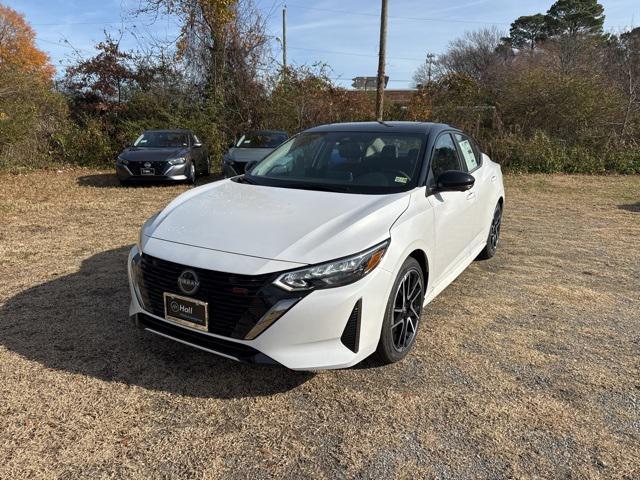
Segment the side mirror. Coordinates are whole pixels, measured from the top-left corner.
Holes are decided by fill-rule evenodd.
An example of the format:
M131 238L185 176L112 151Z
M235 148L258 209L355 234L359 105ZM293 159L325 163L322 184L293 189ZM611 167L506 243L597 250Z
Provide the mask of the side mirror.
M475 182L475 178L471 175L465 172L460 171L450 170L442 173L436 180L435 192L445 192L450 191L463 192L472 188Z
M254 160L247 162L247 163L245 167L245 173L250 172L258 163L259 162Z
M231 149L235 147L235 142L230 142L228 146L228 149Z

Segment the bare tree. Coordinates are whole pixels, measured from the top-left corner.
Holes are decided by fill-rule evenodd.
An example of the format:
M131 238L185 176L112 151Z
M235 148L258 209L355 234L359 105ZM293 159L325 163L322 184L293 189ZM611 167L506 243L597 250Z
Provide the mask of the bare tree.
M418 67L413 76L413 81L416 86L426 86L439 79L442 74L442 67L439 61L439 58L433 54L428 54L424 63Z
M177 57L183 63L188 79L200 88L203 100L211 111L212 121L224 128L230 126L232 130L243 129L259 122L258 98L266 94L265 87L261 80L269 69L269 38L266 32L266 21L252 0L148 0L139 13L168 13L176 16L181 24L181 32L177 42ZM228 131L227 135L234 135L236 131Z
M496 28L492 27L465 33L462 37L451 42L447 52L439 58L439 64L442 74L453 73L462 74L474 79L480 83L484 83L493 73L494 67L500 63L501 57L497 52L505 33Z
M640 26L628 32L623 33L618 36L612 35L609 42L608 55L604 56L606 70L626 99L620 123L620 135L624 141L630 141L637 146L640 141L639 137L633 135L634 130L633 126L640 127Z

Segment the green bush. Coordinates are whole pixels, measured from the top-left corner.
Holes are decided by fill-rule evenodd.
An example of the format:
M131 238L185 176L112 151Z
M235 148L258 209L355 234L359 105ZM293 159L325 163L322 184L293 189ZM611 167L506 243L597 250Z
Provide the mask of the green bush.
M640 174L640 148L636 147L630 147L626 149L614 150L607 152L604 162L606 170L623 174Z
M544 132L537 130L532 136L528 137L522 134L509 134L495 138L488 142L488 151L492 158L500 163L506 171L529 173L573 173L598 174L615 172L625 174L631 174L640 173L640 149L634 148L604 148L600 151L580 145L568 145L563 141L551 138Z
M90 118L86 118L81 122L73 122L65 132L61 139L61 143L63 158L65 162L77 165L86 166L104 166L114 161L118 152L114 144L114 140L107 130L103 122L98 119Z
M84 113L78 114L59 138L63 160L70 164L107 168L112 166L117 156L126 145L130 144L144 131L150 129L168 129L183 128L192 130L207 147L211 160L212 170L219 169L222 153L229 140L222 134L206 108L196 103L183 102L178 96L160 95L149 92L135 92L127 103L119 110L100 116Z
M60 159L57 140L67 126L68 118L68 110L64 98L51 90L51 85L26 74L2 69L0 73L0 168L11 170L45 167Z

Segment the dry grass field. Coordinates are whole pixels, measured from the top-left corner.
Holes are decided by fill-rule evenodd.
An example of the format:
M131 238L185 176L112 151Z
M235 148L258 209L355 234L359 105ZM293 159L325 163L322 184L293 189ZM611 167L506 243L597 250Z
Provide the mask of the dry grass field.
M380 368L373 360L349 370L302 374L280 368L237 364L134 329L127 317L126 256L142 222L188 186L120 188L108 172L80 170L0 176L0 479L37 478L225 478L404 479L427 478L640 478L640 177L509 176L502 244L494 260L475 263L426 309L415 351L400 364Z

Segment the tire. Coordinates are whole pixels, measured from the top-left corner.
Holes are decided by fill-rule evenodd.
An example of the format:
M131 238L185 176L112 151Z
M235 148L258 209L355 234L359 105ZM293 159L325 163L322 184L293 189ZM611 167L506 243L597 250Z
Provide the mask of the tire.
M483 260L490 259L495 255L498 245L501 226L502 212L502 207L500 203L498 203L495 208L489 233L487 238L487 242L484 248L478 256L477 258Z
M189 175L187 175L187 180L186 180L188 184L192 185L195 183L197 174L196 173L196 169L194 163L191 163L189 169Z
M207 156L206 160L206 164L205 169L203 173L204 176L206 177L210 176L210 160L208 156Z
M385 364L395 363L403 359L409 352L415 342L420 322L425 291L425 281L421 266L414 258L409 257L402 266L394 283L388 302L382 326L380 338L376 353L379 360Z

